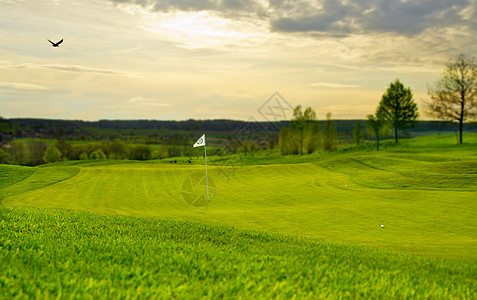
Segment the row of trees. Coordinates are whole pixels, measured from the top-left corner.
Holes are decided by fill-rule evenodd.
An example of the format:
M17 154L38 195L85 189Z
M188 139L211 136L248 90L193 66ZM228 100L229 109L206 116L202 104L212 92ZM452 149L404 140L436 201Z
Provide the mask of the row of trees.
M152 158L152 153L151 148L147 145L140 144L136 145L129 145L119 140L109 142L97 143L77 144L73 145L63 140L61 140L53 144L48 145L42 142L36 141L29 143L24 143L21 141L14 141L0 148L0 163L27 165L33 166L45 163L55 162L65 160L111 159L120 159L147 160Z
M293 118L290 122L290 128L286 127L281 127L279 134L279 147L282 155L300 154L300 155L312 153L319 149L330 150L334 148L336 144L337 132L336 128L331 118L331 113L327 113L327 118L323 125L323 130L320 130L320 122L317 120L315 111L310 106L303 111L302 106L299 105L294 109Z
M463 144L463 132L465 122L477 117L477 66L473 58L469 57L464 54L460 54L457 58L447 63L444 71L438 79L433 84L428 87L428 93L431 100L425 104L427 109L426 113L431 116L444 120L458 123L459 131L459 143ZM367 123L377 140L377 147L379 151L379 140L384 135L386 128L394 128L396 144L398 141L398 131L407 129L416 125L416 121L419 115L417 112L417 106L412 99L412 93L410 88L405 88L397 79L388 89L382 97L381 101L374 115L368 115L367 119Z
M331 118L331 114L329 112L322 131L320 131L320 124L316 118L316 114L311 107L306 108L303 113L302 108L299 104L294 110L294 114L290 124L290 128L283 127L280 131L279 138L280 151L283 155L311 153L319 149L327 150L331 150L335 148L337 139L337 131ZM399 132L415 126L419 114L410 88L405 88L398 78L395 82L392 82L382 97L375 114L369 115L366 124L369 133L375 137L377 141L377 148L379 151L379 141L390 127L394 130L395 143L399 142L398 141ZM352 133L355 144L361 144L364 140L365 131L360 122L357 124Z
M477 66L473 59L461 53L456 59L446 64L446 68L442 75L433 85L429 86L428 91L431 101L426 103L426 114L451 122L457 122L459 126L459 142L463 143L463 122L477 117ZM400 80L396 79L389 86L382 96L374 114L367 115L366 123L367 131L376 138L376 146L379 151L380 140L392 130L395 142L398 143L399 133L416 126L419 115L417 105L413 98L413 94L410 88L403 85ZM336 144L336 130L330 118L331 114L327 114L327 119L321 132L319 123L316 118L316 114L310 106L303 112L301 106L296 106L289 128L284 127L280 130L279 141L280 149L282 154L298 154L311 153L321 148L325 150L333 149ZM353 131L353 139L358 145L364 141L364 130L358 122Z

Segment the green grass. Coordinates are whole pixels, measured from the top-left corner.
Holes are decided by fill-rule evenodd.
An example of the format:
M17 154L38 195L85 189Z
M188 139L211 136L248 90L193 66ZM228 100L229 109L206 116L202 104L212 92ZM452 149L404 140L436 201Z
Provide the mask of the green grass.
M21 181L35 173L36 170L31 168L26 168L18 166L10 165L2 165L1 167L0 178L0 189L14 184Z
M395 152L356 152L315 155L300 157L261 156L249 157L244 165L227 166L209 165L209 176L216 188L215 196L207 210L191 208L182 199L182 185L189 175L204 172L204 166L199 162L193 165L143 162L99 161L58 163L35 168L35 172L23 180L0 189L4 204L51 208L61 208L85 211L191 221L309 237L433 256L477 260L477 225L474 217L477 213L477 176L476 172L477 156L463 151L405 152L406 144ZM380 227L381 223L387 227L383 232Z
M199 296L214 295L220 290L211 290L212 283L221 286L222 296L267 297L297 295L344 296L370 298L396 297L466 298L475 290L477 247L477 135L468 134L464 145L456 145L452 135L402 140L398 146L391 143L382 151L340 151L302 156L281 156L264 152L238 160L238 156L209 158L209 179L216 193L207 209L191 207L183 199L183 185L194 174L204 175L203 161L194 158L194 164L168 164L168 160L144 162L124 161L82 161L57 163L34 168L0 165L0 198L7 216L23 220L18 226L29 226L44 217L46 222L56 222L56 218L89 220L90 228L100 228L93 241L74 234L70 239L114 252L123 253L108 258L127 261L125 269L139 268L129 281L123 277L115 278L106 259L98 264L81 263L84 268L109 270L97 278L92 275L94 271L81 275L92 279L90 294L104 284L103 294L113 298L136 293L146 296L159 286L170 286L164 297L180 297L196 289ZM159 230L163 226L192 227L206 232L200 234L200 243L195 241L195 234L190 234L191 243L182 235L173 235L165 240L169 244L179 243L184 255L211 262L212 269L187 261L204 274L215 274L224 267L227 275L219 272L214 282L175 269L164 274L171 279L158 280L155 274L170 266L165 258L157 258L156 271L146 270L147 276L141 278L142 266L156 255L149 252L163 239L151 235L148 227ZM14 236L23 241L45 246L46 241L56 241L60 236L45 236L37 241L28 231L4 222ZM242 240L233 238L224 242L220 232L257 235L271 243L261 242L252 247ZM131 224L142 241L135 241L132 236L118 237L107 228L116 228L120 233L123 226L110 224ZM270 253L281 262L266 267L245 257L251 256L259 262ZM31 255L30 262L35 262L36 255L10 238L21 254ZM281 266L286 270L286 283L274 289ZM64 251L53 247L44 258L53 261ZM67 221L60 232L86 230ZM300 278L311 278L292 288L290 278ZM139 243L138 249L147 255L143 260L129 243ZM59 280L51 288L52 292L68 283ZM246 252L232 255L228 245ZM197 247L201 242L221 240L204 247ZM34 276L33 271L25 267L23 276ZM261 291L256 289L257 282L265 282ZM209 252L217 253L220 261L215 261ZM231 272L233 261L241 267ZM246 274L235 281L242 268ZM230 258L228 268L220 264ZM74 210L68 211L46 210L42 208ZM324 263L325 270L313 268ZM333 258L329 263L320 256ZM45 288L31 288L32 293ZM194 223L176 223L171 221L186 221ZM418 288L419 280L427 282ZM73 272L71 279L81 276ZM353 267L345 267L347 260ZM53 266L51 272L60 272ZM263 275L252 276L255 271ZM66 295L75 294L69 289ZM36 207L42 210L21 207Z
M474 296L477 271L476 266L465 261L443 260L361 247L232 228L194 223L87 213L63 210L53 210L17 207L3 207L0 221L2 235L0 242L0 298L184 298L203 298L216 299L241 297L245 299L260 298L407 298L470 298Z

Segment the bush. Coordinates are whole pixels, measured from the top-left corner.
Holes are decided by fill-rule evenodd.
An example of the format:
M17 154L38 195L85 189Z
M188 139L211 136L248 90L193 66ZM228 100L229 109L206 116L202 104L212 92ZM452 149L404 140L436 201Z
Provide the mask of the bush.
M53 145L50 145L46 150L43 156L43 161L44 159L45 163L49 163L56 162L61 160L62 153Z
M0 148L0 164L8 163L7 158L9 155L7 152Z
M101 149L99 149L91 153L90 158L90 159L97 160L104 160L106 159L106 155L104 153Z
M89 158L87 153L86 152L82 152L79 157L80 160L88 160Z

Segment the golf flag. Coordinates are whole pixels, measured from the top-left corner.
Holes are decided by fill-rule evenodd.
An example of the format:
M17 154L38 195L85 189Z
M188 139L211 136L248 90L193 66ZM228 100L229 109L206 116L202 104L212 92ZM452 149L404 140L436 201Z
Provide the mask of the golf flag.
M203 134L196 142L193 146L194 147L204 146L206 145L205 142L205 134Z
M205 138L205 134L204 134L195 142L196 143L192 146L195 147L205 146L204 149L205 167L206 172L205 173L207 189L206 200L207 198L207 205L208 207L209 199L209 192L208 185L207 166L207 161L206 148Z

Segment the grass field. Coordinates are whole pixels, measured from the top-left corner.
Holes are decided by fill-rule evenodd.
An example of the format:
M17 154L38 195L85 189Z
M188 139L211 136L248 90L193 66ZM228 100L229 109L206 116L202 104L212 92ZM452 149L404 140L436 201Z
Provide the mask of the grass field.
M476 267L464 261L443 260L361 247L232 228L194 223L79 212L18 207L14 208L7 207L2 210L0 250L0 298L109 298L201 298L216 299L241 297L245 299L262 298L388 298L470 298L474 296Z
M181 273L188 282L178 294L161 294L165 296L184 295L196 289L201 296L216 294L208 284L220 282L225 295L291 296L330 295L373 297L386 295L397 297L470 297L475 290L477 272L477 135L467 135L465 145L455 145L455 137L451 135L418 138L404 141L397 147L390 145L383 152L352 151L292 157L257 155L240 162L232 156L228 161L211 158L209 166L212 201L208 207L194 207L187 203L190 196L203 195L203 187L194 181L203 176L204 168L201 161L190 164L170 164L163 161L145 162L104 161L98 162L66 162L32 168L0 165L0 197L5 217L1 226L10 234L9 244L2 240L1 250L10 262L12 249L27 256L26 262L40 263L34 254L45 251L47 269L63 251L76 251L73 246L45 246L46 241L55 241L64 235L87 252L87 245L95 245L97 251L104 245L110 251L124 253L110 259L126 260L124 270L144 265L151 259L159 262L157 268L168 268L170 293L185 283L176 278ZM206 257L216 269L223 269L228 274L242 274L239 281L231 281L221 272L213 282L171 268L161 255L150 252L159 244L166 248L169 243L180 246L180 251L197 272L207 274L207 266L194 266ZM147 296L158 285L138 280L135 273L129 278L112 278L106 270L97 283L88 273L79 275L78 281L92 279L91 290L100 283L114 297L143 291ZM27 272L11 284L5 283L8 274L0 272L5 285L19 291L18 282L30 278L40 286L39 269L30 270L19 261L12 260L12 273ZM89 226L77 227L74 219L100 229L92 242L88 237L75 239ZM105 260L89 266L82 255L76 259L88 268L98 268L112 271ZM175 226L181 228L176 240L174 233L164 240L159 232ZM235 236L258 235L257 246ZM277 259L277 264L255 264L268 255ZM301 276L307 279L294 289L290 279ZM282 267L287 282L275 288ZM118 235L110 228L122 229L117 224L125 224L126 236ZM22 226L45 232L37 238ZM156 269L146 269L147 278L157 278ZM247 278L254 266L259 269L257 277ZM58 218L67 220L59 227L52 225ZM147 258L137 258L136 251L145 251ZM254 283L262 280L266 283L260 291ZM331 257L324 270L308 266L320 266ZM22 243L38 245L33 252ZM245 252L229 253L236 248L246 248ZM189 221L194 223L177 223L160 220ZM72 210L79 212L48 210L43 208ZM157 284L165 286L168 281L163 279ZM194 247L205 241L205 247ZM239 271L230 269L235 263ZM52 237L43 228L50 228ZM55 289L53 284L49 291L54 294ZM227 232L225 242L221 232ZM204 230L197 238L194 233ZM193 205L200 206L202 198ZM30 209L15 206L42 208Z

